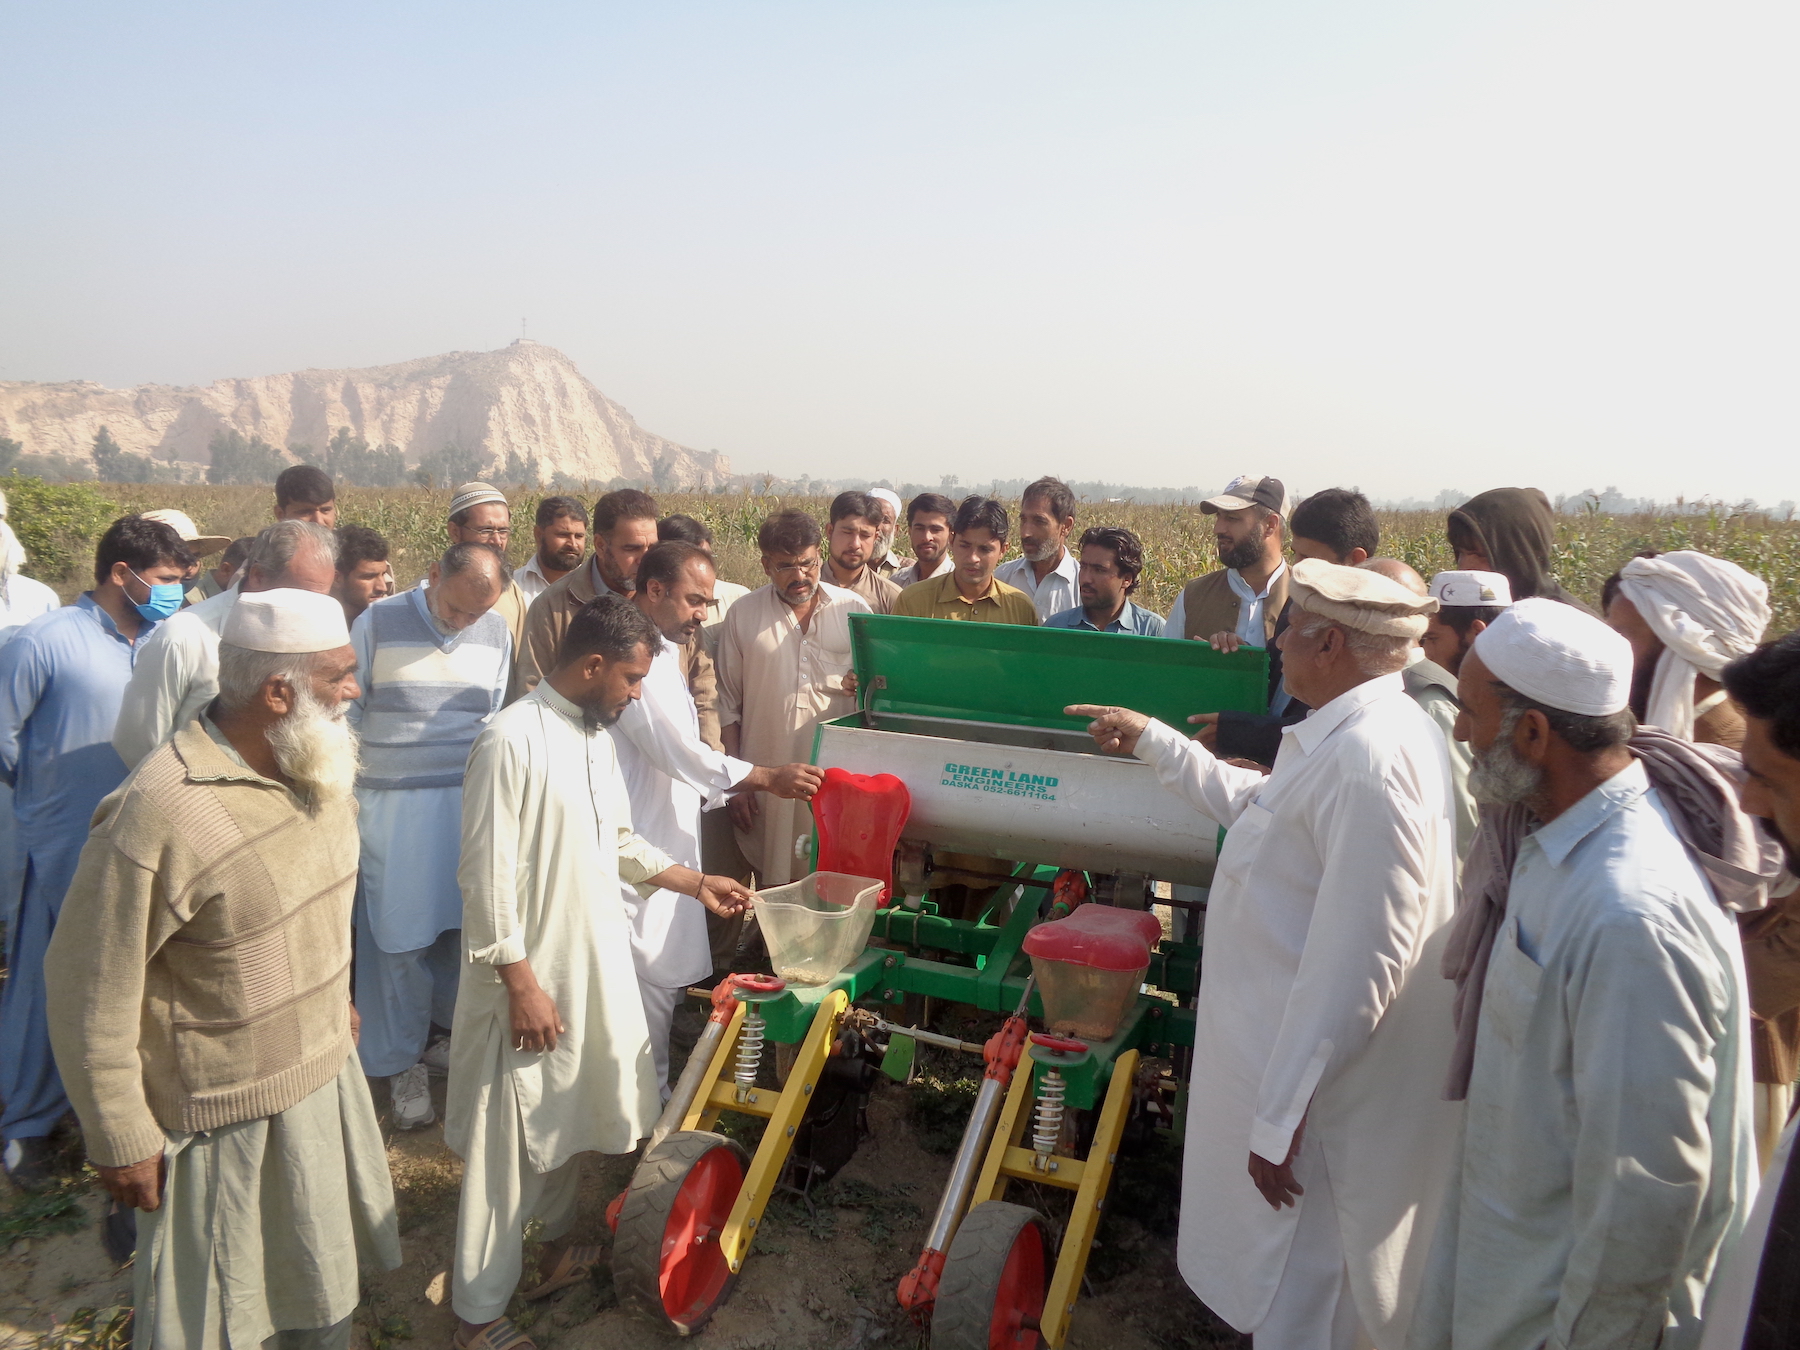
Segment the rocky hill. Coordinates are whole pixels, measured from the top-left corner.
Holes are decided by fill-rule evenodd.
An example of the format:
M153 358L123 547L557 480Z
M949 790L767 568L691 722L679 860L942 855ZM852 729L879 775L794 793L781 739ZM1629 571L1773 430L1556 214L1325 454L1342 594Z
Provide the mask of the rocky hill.
M185 479L203 477L214 433L234 430L279 448L321 450L342 427L373 445L398 445L409 467L451 445L478 454L485 472L523 463L541 484L557 479L600 482L622 479L669 488L711 487L730 478L729 462L717 452L690 449L647 431L581 374L571 359L552 347L523 339L492 352L456 352L380 367L227 379L200 388L149 385L116 391L92 382L0 382L0 435L22 442L24 454L86 461L102 425L126 453L144 455Z

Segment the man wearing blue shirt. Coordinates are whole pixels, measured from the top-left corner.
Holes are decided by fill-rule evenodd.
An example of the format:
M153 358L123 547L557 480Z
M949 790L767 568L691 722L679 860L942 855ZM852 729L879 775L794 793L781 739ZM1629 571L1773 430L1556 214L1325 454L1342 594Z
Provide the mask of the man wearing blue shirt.
M1044 626L1161 637L1165 622L1159 615L1135 604L1129 597L1137 587L1143 564L1142 543L1132 531L1117 527L1091 527L1081 537L1079 549L1078 582L1081 605L1058 612L1046 619Z
M196 560L173 528L134 514L115 521L97 545L94 588L68 606L33 619L0 652L0 779L13 787L23 893L17 919L8 932L8 978L0 998L0 1159L12 1184L34 1190L51 1182L49 1134L69 1106L51 1054L44 1000L43 959L96 807L127 775L110 740L140 644L183 602L183 579Z

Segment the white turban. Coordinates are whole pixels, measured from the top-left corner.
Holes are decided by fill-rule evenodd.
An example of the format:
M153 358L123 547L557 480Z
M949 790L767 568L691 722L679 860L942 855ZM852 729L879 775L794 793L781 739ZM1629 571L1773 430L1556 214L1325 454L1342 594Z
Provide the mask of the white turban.
M1579 715L1604 716L1623 711L1629 704L1632 670L1632 650L1626 639L1595 617L1566 603L1536 596L1513 603L1476 637L1472 650L1498 681L1539 704Z
M299 654L331 651L348 645L351 640L341 604L328 595L286 587L240 595L225 619L220 636L222 643L258 652Z
M876 488L869 491L866 495L886 502L893 506L897 519L903 512L903 505L898 494L887 488Z
M1621 571L1620 592L1636 609L1664 645L1653 677L1644 720L1684 739L1692 740L1695 719L1694 682L1697 673L1716 680L1728 662L1756 648L1771 619L1767 584L1734 563L1695 551L1685 550L1630 560Z

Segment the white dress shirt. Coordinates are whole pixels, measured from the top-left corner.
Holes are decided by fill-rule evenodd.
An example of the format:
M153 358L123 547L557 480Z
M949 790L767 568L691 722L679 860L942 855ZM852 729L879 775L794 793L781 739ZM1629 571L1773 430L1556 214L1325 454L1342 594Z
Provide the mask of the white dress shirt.
M1418 1346L1487 1350L1548 1344L1569 1349L1693 1350L1716 1260L1736 1242L1756 1188L1748 1013L1740 934L1673 829L1641 763L1636 761L1524 839L1513 868L1505 918L1489 958L1470 1083L1460 1168L1434 1249L1414 1340Z
M1276 581L1287 571L1284 561L1277 565L1260 593L1254 592L1236 569L1226 569L1228 584L1241 601L1236 631L1246 644L1260 648L1268 646L1264 618L1267 598ZM1178 594L1166 621L1164 636L1180 639L1185 631L1185 609L1184 594ZM1196 634L1196 640L1205 641L1213 635ZM1284 705L1287 697L1282 693L1281 701ZM1270 711L1279 712L1278 708L1272 707Z
M1080 606L1078 563L1073 554L1065 547L1055 568L1039 582L1032 563L1023 557L1000 564L995 570L996 579L1023 592L1032 599L1041 624L1053 615Z
M701 865L701 810L723 808L728 790L748 776L756 766L713 750L700 739L697 708L682 676L680 649L665 641L643 683L641 697L631 702L611 731L630 803L633 832L679 863L698 870ZM633 954L640 979L661 988L679 988L705 978L713 968L704 907L696 898L661 889L642 900L633 886L622 883L622 896L633 926Z
M1455 902L1455 851L1443 738L1394 674L1364 682L1286 729L1271 774L1228 766L1174 729L1152 721L1135 750L1164 783L1209 819L1228 826L1208 904L1186 1140L1177 1261L1187 1282L1210 1307L1241 1331L1253 1331L1268 1318L1289 1260L1302 1206L1273 1210L1246 1173L1249 1153L1280 1163L1303 1119L1307 1128L1296 1171L1326 1169L1336 1224L1309 1227L1341 1245L1341 1254L1309 1251L1302 1268L1347 1269L1362 1327L1385 1350L1402 1342L1419 1272L1417 1260L1435 1224L1454 1150L1458 1107L1440 1100L1451 1045L1450 984L1440 976L1439 955Z
M218 652L221 630L240 592L234 587L175 614L158 625L139 651L111 742L128 769L132 769L200 713L217 694Z
M921 574L921 564L916 559L899 568L889 578L903 589L920 581L929 580L947 568L953 566L953 561L947 548L940 556L935 566Z
M543 574L539 553L534 551L530 558L513 572L513 578L526 599L526 606L554 582Z

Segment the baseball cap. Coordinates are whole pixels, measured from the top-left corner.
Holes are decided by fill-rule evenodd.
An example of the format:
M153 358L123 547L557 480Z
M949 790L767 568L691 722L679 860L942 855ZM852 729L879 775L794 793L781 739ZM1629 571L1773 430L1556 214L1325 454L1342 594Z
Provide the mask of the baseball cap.
M1260 506L1286 517L1288 513L1288 499L1284 485L1280 480L1272 477L1249 475L1239 475L1231 480L1220 494L1201 503L1202 510L1208 513L1243 510L1253 506Z

